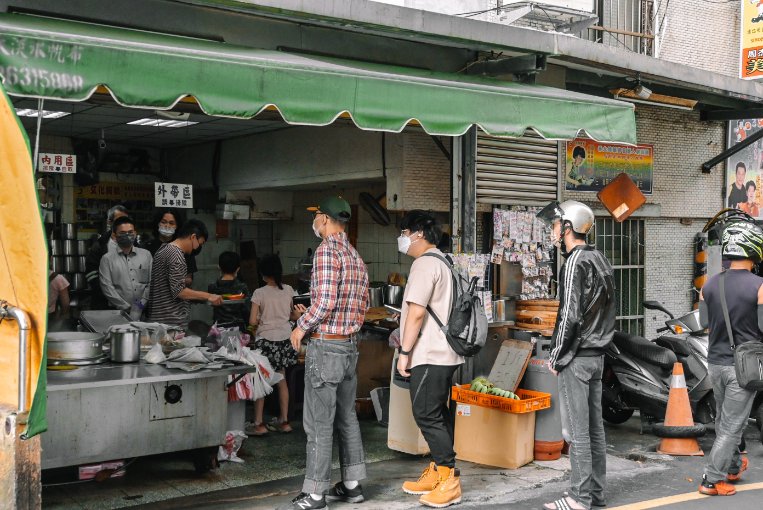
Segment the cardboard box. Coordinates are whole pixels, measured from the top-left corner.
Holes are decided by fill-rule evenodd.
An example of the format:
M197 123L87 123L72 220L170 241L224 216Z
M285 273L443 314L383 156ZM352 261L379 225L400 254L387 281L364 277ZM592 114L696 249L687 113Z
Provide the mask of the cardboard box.
M411 399L409 386L396 371L398 353L394 351L391 374L388 433L387 445L389 449L415 455L423 455L429 453L429 448L418 427L412 414Z
M535 418L535 412L520 414L508 413L471 404L457 403L455 426L455 444L456 458L479 464L511 469L515 469L533 461Z

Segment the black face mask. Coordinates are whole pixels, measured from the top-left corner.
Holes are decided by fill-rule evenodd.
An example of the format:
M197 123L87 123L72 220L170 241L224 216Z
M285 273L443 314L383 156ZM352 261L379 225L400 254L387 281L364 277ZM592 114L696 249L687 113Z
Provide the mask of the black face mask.
M201 253L202 249L202 245L200 242L199 245L197 248L193 249L191 253L193 256L197 256ZM197 241L198 243L198 240Z
M121 234L116 237L116 241L119 247L124 248L133 246L136 236L133 234Z

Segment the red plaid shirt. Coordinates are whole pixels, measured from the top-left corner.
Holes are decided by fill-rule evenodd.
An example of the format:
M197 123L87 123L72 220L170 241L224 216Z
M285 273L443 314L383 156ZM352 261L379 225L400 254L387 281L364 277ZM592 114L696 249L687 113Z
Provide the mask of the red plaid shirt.
M311 281L311 307L298 319L297 326L306 332L317 332L338 335L351 335L359 331L363 323L369 302L368 291L368 274L366 266L356 249L350 244L346 233L342 232L331 235L322 242L317 249L314 257Z

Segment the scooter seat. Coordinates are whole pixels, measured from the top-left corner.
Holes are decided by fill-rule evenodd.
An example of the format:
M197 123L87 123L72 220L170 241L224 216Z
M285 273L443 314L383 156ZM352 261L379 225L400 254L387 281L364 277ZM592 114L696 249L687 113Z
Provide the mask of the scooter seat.
M675 353L671 350L649 341L642 337L623 332L616 331L613 340L617 348L623 351L627 352L640 359L664 369L671 370L677 359Z
M655 340L656 344L671 350L678 356L682 356L687 357L692 355L691 349L689 347L685 338L671 335L663 335Z

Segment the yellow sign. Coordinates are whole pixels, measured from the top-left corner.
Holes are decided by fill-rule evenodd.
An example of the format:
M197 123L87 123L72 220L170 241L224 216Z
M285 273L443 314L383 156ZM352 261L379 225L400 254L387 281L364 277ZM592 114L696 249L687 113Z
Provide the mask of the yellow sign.
M740 78L745 79L757 79L763 76L763 0L742 0L740 45L741 51L741 59Z

